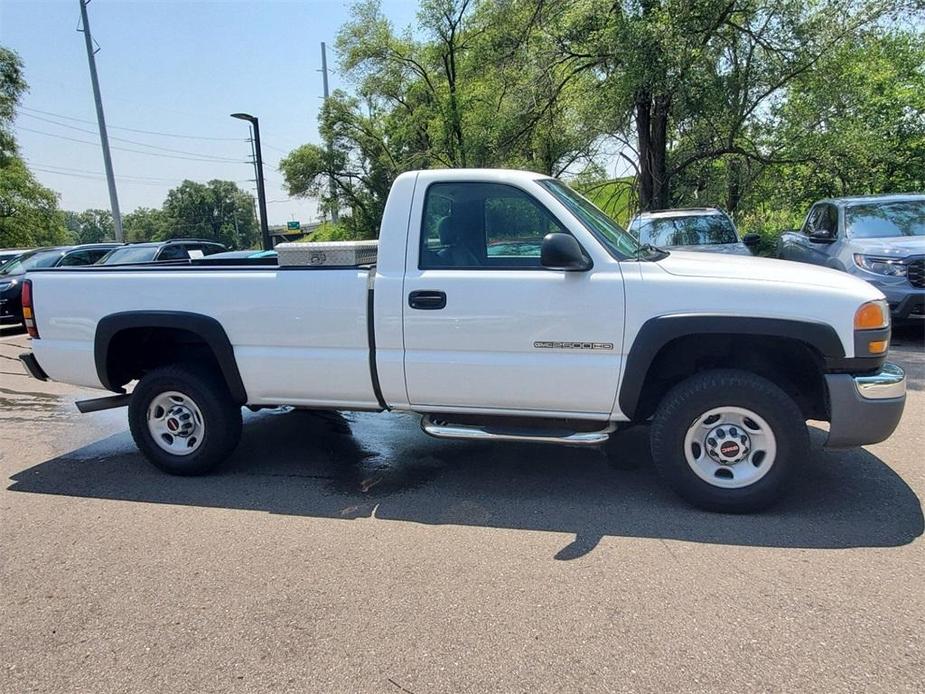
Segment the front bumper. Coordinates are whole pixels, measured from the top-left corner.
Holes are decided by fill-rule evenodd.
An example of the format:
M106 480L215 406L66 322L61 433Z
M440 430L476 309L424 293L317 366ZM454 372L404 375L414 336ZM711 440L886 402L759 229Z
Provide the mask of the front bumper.
M826 374L825 378L828 391L830 414L830 431L825 446L835 448L844 448L881 442L890 436L896 428L902 416L906 397L906 383L904 371L894 364L885 363L877 373L859 375L847 374Z
M22 323L21 308L16 300L0 297L0 325L6 325Z

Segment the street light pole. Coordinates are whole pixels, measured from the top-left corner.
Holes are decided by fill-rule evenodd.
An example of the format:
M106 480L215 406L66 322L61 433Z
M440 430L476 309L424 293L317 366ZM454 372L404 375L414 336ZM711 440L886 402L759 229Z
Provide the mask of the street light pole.
M247 121L251 124L253 133L255 153L256 180L260 218L262 242L264 250L272 250L273 246L270 238L268 226L266 198L264 182L262 153L260 141L259 122L257 117L244 113L233 113L231 117Z

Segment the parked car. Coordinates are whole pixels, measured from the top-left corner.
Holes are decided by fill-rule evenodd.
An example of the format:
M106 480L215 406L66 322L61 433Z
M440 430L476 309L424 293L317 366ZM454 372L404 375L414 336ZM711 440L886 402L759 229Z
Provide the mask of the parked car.
M118 393L77 404L84 412L127 405L130 429L140 450L154 465L172 474L204 474L230 455L241 437L243 407L290 406L342 410L406 410L422 414L422 429L432 437L602 446L616 428L650 421L652 460L669 485L692 503L719 511L752 511L774 501L806 457L808 419L830 421L826 446L844 447L878 442L892 435L906 402L903 370L885 362L890 336L889 312L880 290L847 274L763 258L731 256L719 263L709 254L644 248L604 213L559 180L529 172L450 169L403 173L395 180L385 206L375 260L369 257L369 242L278 247L280 265L233 268L233 259L221 272L195 264L140 267L118 274L101 265L78 271L34 270L26 280L33 350L21 358L32 375ZM515 224L518 251L531 242L537 251L494 255L491 246L510 237ZM123 387L138 379L131 395Z
M198 239L172 239L167 241L130 243L114 250L97 262L101 265L118 265L185 260L200 258L222 252L227 251L226 247L220 243Z
M717 208L696 208L674 209L640 213L630 221L628 229L641 243L658 247L739 255L752 255L752 248L758 244L760 237L756 234L748 234L741 239L731 218L723 211Z
M110 243L43 248L28 251L9 261L0 268L0 325L15 325L23 322L21 301L22 281L27 271L37 268L46 268L91 265L120 244Z
M0 249L0 268L7 263L24 254L30 251L32 249Z
M779 242L778 254L780 258L819 265L847 272L872 284L886 296L894 321L925 320L925 193L834 198L819 201L812 206L800 230L784 233Z

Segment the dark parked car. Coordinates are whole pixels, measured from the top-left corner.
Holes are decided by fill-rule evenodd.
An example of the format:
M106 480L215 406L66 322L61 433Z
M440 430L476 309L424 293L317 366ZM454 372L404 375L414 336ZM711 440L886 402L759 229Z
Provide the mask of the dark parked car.
M658 247L739 255L752 255L750 248L759 243L760 237L755 234L748 234L740 240L736 227L730 217L719 208L686 208L641 213L632 219L627 229L642 243Z
M71 266L91 265L122 244L110 243L60 247L42 248L23 253L18 257L8 262L0 268L0 325L22 324L22 308L21 303L22 279L29 269Z
M0 267L20 256L30 251L32 249L0 249Z
M200 258L222 252L227 251L225 246L215 242L199 239L172 239L167 241L131 243L115 249L100 260L97 264L106 265L117 265L186 260Z
M883 292L889 303L894 321L922 321L925 316L925 194L895 194L887 195L836 198L819 201L812 206L801 230L782 234L779 244L779 258L821 265L847 272L870 283Z

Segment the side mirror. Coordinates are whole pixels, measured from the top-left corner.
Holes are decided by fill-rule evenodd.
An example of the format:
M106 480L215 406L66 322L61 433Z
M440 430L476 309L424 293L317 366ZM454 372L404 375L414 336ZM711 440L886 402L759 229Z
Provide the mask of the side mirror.
M569 234L563 233L549 233L544 237L541 248L541 265L548 269L570 271L586 271L592 267L592 263L585 255L575 238Z
M814 243L832 243L835 239L833 233L827 230L812 230L808 236L809 240Z
M761 239L760 235L756 233L747 233L742 239L742 243L747 246L750 247L758 245L760 243Z

